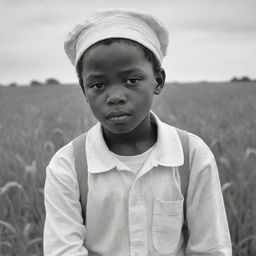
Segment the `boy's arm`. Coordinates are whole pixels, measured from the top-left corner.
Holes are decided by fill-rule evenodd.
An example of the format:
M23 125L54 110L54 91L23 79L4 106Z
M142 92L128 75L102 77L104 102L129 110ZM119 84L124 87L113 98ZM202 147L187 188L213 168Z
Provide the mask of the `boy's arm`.
M199 137L190 134L190 170L191 170L187 195L187 217L189 232L189 237L185 255L195 256L197 255L232 256L232 249L226 213L216 163L212 153L208 147Z
M77 183L74 167L74 162L72 158L73 154L71 151L73 146L67 145L56 153L47 168L47 170L44 195L45 195L45 205L46 215L44 231L44 256L68 256L72 255L81 256L87 256L88 252L83 244L85 236L85 226L82 224L81 207L79 200L79 189Z

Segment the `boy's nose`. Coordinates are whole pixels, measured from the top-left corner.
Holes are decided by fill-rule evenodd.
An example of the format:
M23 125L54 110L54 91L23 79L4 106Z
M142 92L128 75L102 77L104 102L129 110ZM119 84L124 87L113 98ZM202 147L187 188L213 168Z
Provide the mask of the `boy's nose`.
M126 102L126 98L123 92L119 90L116 87L115 89L113 88L114 89L110 91L107 99L107 103L111 105L118 104L124 104Z
M110 96L107 101L108 104L113 105L118 104L122 104L126 102L126 98L124 96L118 95L112 95L114 96Z

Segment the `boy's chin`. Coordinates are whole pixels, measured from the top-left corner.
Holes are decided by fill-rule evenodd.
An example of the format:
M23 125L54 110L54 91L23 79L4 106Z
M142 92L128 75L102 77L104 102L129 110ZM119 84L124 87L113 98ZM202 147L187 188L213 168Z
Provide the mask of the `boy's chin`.
M109 132L113 134L118 135L127 134L133 131L135 129L131 127L126 126L128 125L123 126L121 125L117 125L115 126L104 126L105 129Z

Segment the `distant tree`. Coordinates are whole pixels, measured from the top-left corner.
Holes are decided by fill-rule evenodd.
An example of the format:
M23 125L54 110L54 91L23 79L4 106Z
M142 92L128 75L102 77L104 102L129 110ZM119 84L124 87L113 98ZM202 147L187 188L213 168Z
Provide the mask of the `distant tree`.
M251 80L249 77L245 76L244 75L241 79L241 81L246 82L250 82Z
M234 77L231 79L231 82L238 82L240 80L238 78Z
M50 78L46 80L46 84L49 85L60 85L60 83L57 79L51 78Z
M250 82L251 80L248 76L244 76L240 78L234 77L231 79L231 82Z
M31 86L40 86L43 84L41 82L34 80L33 79L30 83Z
M17 87L18 86L17 83L13 82L9 84L9 87Z

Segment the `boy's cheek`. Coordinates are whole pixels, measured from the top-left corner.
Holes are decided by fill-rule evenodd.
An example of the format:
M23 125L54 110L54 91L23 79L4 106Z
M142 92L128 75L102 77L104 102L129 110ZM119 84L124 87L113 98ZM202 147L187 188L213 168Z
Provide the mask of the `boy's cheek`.
M91 93L87 90L85 93L85 98L88 104L90 105L94 103L95 103L95 97L91 94L93 93Z

